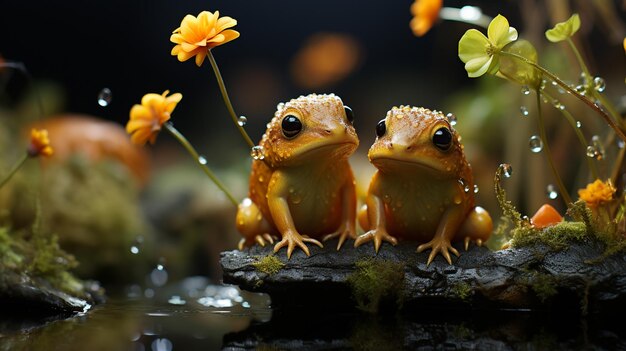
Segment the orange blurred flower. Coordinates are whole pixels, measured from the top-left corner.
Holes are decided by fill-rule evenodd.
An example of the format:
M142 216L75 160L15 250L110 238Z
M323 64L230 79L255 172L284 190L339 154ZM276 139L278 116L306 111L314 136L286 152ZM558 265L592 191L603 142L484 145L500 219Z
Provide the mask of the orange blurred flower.
M27 152L30 157L36 157L41 155L46 157L51 156L54 152L53 148L50 145L50 141L48 135L48 131L45 129L31 129L30 143L28 147Z
M611 184L610 180L603 182L598 179L592 183L588 184L586 188L578 190L579 197L586 202L589 207L596 207L600 205L608 202L612 200L616 190Z
M171 54L177 56L178 60L183 62L195 56L195 61L198 66L201 66L209 50L215 47L226 43L239 37L239 32L228 28L234 27L237 23L236 19L226 16L219 18L219 11L212 13L208 11L203 11L196 17L189 15L185 16L181 23L180 27L175 30L170 38L171 42L178 44L171 50Z
M182 98L182 94L178 93L168 96L169 92L167 89L162 95L150 93L143 96L141 105L136 104L131 108L130 115L130 119L126 126L127 133L131 134L131 141L136 144L143 145L148 141L153 145L157 136L161 129L162 125L170 119L170 115Z
M439 17L439 13L443 4L443 0L415 0L411 6L411 14L414 16L410 22L410 26L414 34L421 37L427 33Z

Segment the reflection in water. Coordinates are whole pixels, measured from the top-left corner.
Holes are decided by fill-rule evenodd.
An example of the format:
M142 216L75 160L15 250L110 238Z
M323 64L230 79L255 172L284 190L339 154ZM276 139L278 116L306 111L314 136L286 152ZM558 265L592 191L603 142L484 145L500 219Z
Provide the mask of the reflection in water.
M554 314L533 314L525 312L428 311L414 311L401 314L374 316L348 311L325 310L318 308L295 310L270 310L268 295L242 292L232 286L212 285L202 278L189 278L178 284L155 289L154 298L148 299L138 294L132 294L123 301L109 302L80 317L48 322L41 326L25 321L16 321L15 317L3 321L0 314L0 350L121 350L144 351L204 350L326 350L330 349L389 350L414 349L483 350L626 349L626 327L621 323L611 323L608 316L593 316L583 319L572 315Z

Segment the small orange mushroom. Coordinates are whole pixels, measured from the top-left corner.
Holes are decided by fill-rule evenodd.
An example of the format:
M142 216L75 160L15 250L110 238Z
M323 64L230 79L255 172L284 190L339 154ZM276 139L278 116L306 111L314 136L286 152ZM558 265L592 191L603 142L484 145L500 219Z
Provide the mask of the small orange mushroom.
M548 204L543 204L531 219L531 222L536 229L541 229L560 223L563 219L563 218L554 207Z

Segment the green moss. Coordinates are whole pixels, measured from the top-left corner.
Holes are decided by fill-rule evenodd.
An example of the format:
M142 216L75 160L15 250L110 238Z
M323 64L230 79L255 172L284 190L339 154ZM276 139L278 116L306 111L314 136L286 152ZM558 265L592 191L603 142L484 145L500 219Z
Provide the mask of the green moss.
M401 307L404 299L404 264L381 260L366 258L355 263L355 271L348 278L348 282L352 289L353 295L357 303L358 308L373 313L377 312L383 302L392 302L397 308Z
M275 274L283 268L285 264L279 260L275 255L269 255L259 259L257 262L251 264L259 271L271 275Z
M580 242L588 239L589 235L585 224L581 222L569 222L565 221L553 226L540 230L530 227L514 228L511 233L513 234L512 247L523 247L532 246L541 243L546 245L555 250L561 250L565 249L573 242Z
M555 278L549 275L540 273L535 273L531 278L530 286L540 300L544 302L549 298L557 294Z
M472 286L469 284L465 282L455 283L451 288L451 292L461 300L466 301L468 300L472 293Z

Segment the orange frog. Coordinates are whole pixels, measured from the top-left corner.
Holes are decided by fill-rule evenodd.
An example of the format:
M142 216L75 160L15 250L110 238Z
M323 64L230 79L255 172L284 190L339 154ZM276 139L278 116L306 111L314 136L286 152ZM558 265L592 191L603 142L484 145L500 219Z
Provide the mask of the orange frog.
M454 240L464 240L466 250L471 239L479 245L490 237L493 226L491 218L483 208L475 206L474 185L470 166L466 160L459 136L442 113L422 108L402 106L392 108L376 127L377 138L368 153L369 160L378 169L371 180L365 204L359 214L359 223L366 232L355 240L355 247L372 240L377 253L383 240L396 245L396 238L414 240L425 243L417 247L417 253L432 248L427 265L440 252L451 265L450 251L458 256L458 252L450 243Z
M311 94L280 104L259 145L264 159L253 160L250 179L249 196L240 204L236 219L237 228L244 237L239 244L239 248L256 243L264 246L266 241L273 243L272 236L279 234L283 238L274 246L274 253L286 245L289 258L297 245L309 256L309 250L305 243L312 243L322 247L319 239L339 238L338 250L348 237L356 239L356 200L355 181L348 159L358 146L358 140L353 124L353 111L343 104L341 99L333 94L325 95Z

